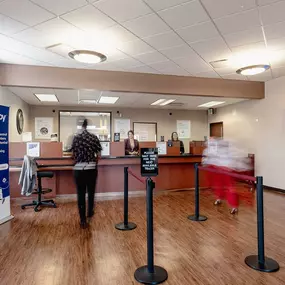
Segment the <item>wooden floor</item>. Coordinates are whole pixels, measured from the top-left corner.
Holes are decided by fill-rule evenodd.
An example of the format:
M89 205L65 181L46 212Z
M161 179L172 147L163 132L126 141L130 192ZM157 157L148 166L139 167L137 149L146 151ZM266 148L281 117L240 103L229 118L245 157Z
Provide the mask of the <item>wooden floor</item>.
M9 285L128 285L137 284L133 276L136 268L146 264L146 235L145 202L144 198L131 198L130 203L130 220L137 223L138 229L128 232L121 232L114 229L114 224L122 220L123 200L101 202L97 203L96 214L89 230L81 230L78 225L77 207L75 203L59 203L57 209L45 209L37 214L31 209L21 210L17 204L11 205L15 220L0 227L0 285ZM234 217L229 214L227 206L223 205L218 208L213 206L213 198L207 190L201 194L201 212L210 218L204 223L190 222L186 216L194 212L193 206L194 193L190 191L155 196L155 263L167 269L170 278L163 284L172 285L242 285L272 285L285 284L285 195L265 192L265 205L266 255L278 261L281 268L278 273L262 273L254 271L245 265L244 259L247 255L256 254L256 210L245 205L241 207L238 215Z

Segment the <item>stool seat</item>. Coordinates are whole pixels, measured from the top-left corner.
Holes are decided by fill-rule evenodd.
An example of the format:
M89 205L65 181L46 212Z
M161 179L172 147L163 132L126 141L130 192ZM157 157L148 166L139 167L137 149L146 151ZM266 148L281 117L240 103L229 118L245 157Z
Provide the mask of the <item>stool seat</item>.
M37 172L37 177L40 178L53 178L54 175L53 172Z

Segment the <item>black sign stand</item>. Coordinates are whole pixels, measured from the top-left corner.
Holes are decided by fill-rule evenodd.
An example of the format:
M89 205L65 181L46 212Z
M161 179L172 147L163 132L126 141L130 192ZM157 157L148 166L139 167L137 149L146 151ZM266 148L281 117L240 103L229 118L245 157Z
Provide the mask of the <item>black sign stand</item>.
M134 274L135 279L139 282L143 284L158 284L162 283L167 280L168 276L167 272L164 268L154 265L154 256L153 233L153 189L155 188L155 184L149 176L158 176L158 149L141 149L142 158L141 159L141 176L148 176L146 182L146 186L147 194L146 192L147 216L147 265L141 267L136 270Z

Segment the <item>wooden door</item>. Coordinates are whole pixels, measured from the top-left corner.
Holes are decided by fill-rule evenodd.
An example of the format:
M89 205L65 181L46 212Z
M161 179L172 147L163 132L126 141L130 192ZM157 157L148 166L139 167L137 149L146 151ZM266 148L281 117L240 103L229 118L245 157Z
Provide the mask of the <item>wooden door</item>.
M216 137L223 138L223 122L219 122L217 123L211 123L210 126L210 137Z

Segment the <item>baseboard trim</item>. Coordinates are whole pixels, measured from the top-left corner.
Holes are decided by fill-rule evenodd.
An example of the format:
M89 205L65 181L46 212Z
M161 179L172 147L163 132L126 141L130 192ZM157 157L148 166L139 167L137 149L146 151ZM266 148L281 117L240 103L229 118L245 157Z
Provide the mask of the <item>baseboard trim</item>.
M285 190L280 188L273 187L264 185L264 189L266 190L273 191L285 194Z
M15 217L11 215L10 216L3 218L5 219L0 220L0 225L1 225L13 219Z

